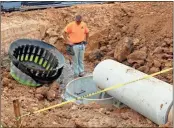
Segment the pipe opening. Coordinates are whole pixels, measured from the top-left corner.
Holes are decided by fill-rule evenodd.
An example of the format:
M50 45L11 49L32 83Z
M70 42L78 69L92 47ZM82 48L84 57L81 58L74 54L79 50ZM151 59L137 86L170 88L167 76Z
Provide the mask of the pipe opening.
M73 98L81 97L86 95L91 94L95 92L102 90L100 89L99 89L95 83L94 84L93 77L91 76L85 76L87 77L82 77L74 80L67 84L69 85L66 86L66 90L64 96L63 95L64 100L75 99ZM113 104L114 101L112 96L111 96L105 92L104 92L88 97L85 98L80 101L81 104L86 104L91 102L95 102L101 104ZM78 102L79 104L79 101Z

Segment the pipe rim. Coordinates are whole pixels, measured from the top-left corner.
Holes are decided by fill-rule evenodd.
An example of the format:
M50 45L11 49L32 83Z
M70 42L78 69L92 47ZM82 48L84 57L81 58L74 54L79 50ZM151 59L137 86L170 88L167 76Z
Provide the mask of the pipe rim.
M66 92L76 98L77 98L79 97L75 95L70 92L68 88L71 84L72 83L77 80L79 79L83 79L89 77L93 77L93 75L88 75L90 76L86 76L78 78L77 78L69 82L66 87ZM110 98L96 99L86 98L82 98L86 100L92 100L90 101L95 100L99 101L106 100L111 100L115 98L109 95L110 97ZM81 98L80 100L82 100Z

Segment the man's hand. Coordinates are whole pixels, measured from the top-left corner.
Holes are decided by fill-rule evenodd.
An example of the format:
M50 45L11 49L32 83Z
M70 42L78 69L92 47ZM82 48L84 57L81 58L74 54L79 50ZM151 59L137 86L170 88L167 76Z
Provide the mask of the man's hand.
M65 32L63 32L63 37L65 41L65 44L73 45L73 43L69 41L68 36L69 35Z
M68 44L72 46L74 44L72 42L68 41Z
M65 41L65 42L67 45L69 41L68 40L68 36L66 32L63 32L63 37Z

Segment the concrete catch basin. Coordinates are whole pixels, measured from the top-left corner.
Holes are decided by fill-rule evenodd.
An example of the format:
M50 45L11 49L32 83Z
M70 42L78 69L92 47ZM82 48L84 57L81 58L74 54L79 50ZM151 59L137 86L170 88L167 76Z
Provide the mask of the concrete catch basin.
M100 90L96 85L93 80L93 76L88 76L84 77L78 78L74 80L73 80L67 84L65 92L63 96L62 96L64 100L68 101L69 100L86 95ZM97 94L93 96L88 97L81 100L76 101L77 104L87 104L89 103L94 102L98 104L114 104L116 100L117 99L115 99L111 96L106 93L106 92L102 92L104 93Z

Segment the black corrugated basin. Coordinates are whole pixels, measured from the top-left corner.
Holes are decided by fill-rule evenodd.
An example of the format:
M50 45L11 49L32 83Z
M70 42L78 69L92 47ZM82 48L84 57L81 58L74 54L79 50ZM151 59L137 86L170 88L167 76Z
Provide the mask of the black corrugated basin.
M46 84L51 83L57 79L58 79L62 72L65 61L64 56L53 46L45 42L39 40L27 39L21 39L14 41L10 46L9 50L9 54L11 61L12 65L13 65L17 68L23 73L24 73L32 78L36 83L41 84ZM13 72L13 75L11 75L16 77ZM20 82L20 78L16 78L19 79Z

